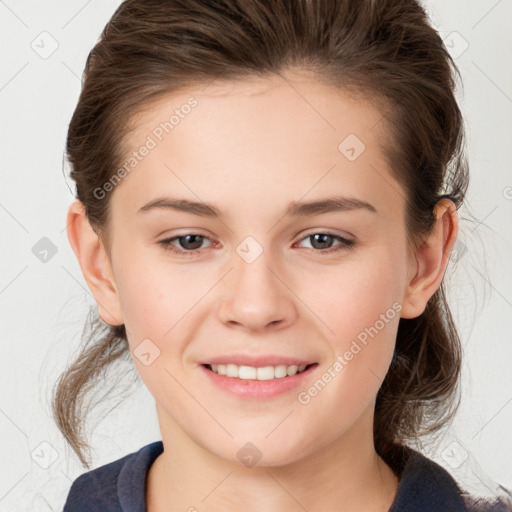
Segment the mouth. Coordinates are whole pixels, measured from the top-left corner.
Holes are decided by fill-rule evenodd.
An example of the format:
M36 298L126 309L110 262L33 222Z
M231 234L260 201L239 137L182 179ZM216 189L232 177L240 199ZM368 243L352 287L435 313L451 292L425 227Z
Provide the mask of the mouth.
M199 366L210 384L230 395L245 400L267 400L276 398L280 396L286 396L295 389L302 386L307 386L307 382L313 379L319 363L304 364L307 362L299 360L274 361L278 363L286 362L295 364L283 364L271 365L259 361L260 366L237 365L233 363L224 364L222 359L218 359L214 362L208 363L201 363Z
M231 363L225 364L203 364L202 366L211 372L221 376L242 380L247 380L266 381L280 379L285 379L306 372L319 364L317 363L293 365L259 366L261 367L238 365Z

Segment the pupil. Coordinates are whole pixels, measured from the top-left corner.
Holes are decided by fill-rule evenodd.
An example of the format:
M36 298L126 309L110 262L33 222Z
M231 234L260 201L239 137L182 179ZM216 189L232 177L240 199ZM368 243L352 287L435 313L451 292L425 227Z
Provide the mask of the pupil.
M193 243L194 238L195 238L199 239L200 240L195 242L196 247L187 247L188 241L185 242L185 248L194 249L198 248L201 246L202 240L201 241L202 236L200 235L187 235L183 237L181 237L181 240L186 239L184 240L192 239L192 245L194 245L194 241Z
M315 244L317 242L316 237L325 237L330 238L330 235L322 234L314 234L316 235L312 235L315 240ZM324 239L324 241L320 240L320 245L325 245L326 243ZM320 247L323 248L325 247Z

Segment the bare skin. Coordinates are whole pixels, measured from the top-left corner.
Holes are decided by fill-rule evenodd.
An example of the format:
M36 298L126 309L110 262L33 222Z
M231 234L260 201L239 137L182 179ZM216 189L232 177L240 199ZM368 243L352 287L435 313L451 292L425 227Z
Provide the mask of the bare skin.
M289 74L286 81L281 76L233 83L214 83L167 96L133 119L134 129L126 143L127 154L139 148L169 114L193 96L198 103L119 183L112 194L108 245L92 231L78 200L71 205L68 216L68 236L104 321L112 325L125 324L132 355L142 341L149 339L160 354L148 365L133 357L139 375L154 397L165 452L151 466L147 483L148 512L173 511L353 511L386 512L392 504L399 481L391 469L376 453L373 442L373 419L376 394L388 370L394 349L399 318L414 318L422 313L428 300L440 286L459 227L455 205L445 198L435 208L437 222L417 250L410 251L406 241L404 190L392 176L381 146L386 127L383 113L366 102L321 84L305 74ZM243 399L211 384L199 362L234 352L251 355L273 354L302 358L319 364L301 387L267 399ZM359 199L374 206L295 217L284 214L293 201L311 202L336 195ZM225 215L219 219L163 208L139 209L153 200L169 196L214 204ZM337 357L351 351L352 342L371 325L380 328L334 377L332 367ZM236 454L250 441L262 455L254 467L246 467ZM235 250L250 236L262 252L250 264ZM309 388L331 368L331 380L313 397ZM184 254L188 249L186 234L202 235L194 256ZM334 235L322 247L311 236L324 233ZM171 239L175 254L158 242ZM347 147L339 144L351 133L356 136ZM298 400L299 391L310 397L308 403ZM338 237L355 241L350 249Z

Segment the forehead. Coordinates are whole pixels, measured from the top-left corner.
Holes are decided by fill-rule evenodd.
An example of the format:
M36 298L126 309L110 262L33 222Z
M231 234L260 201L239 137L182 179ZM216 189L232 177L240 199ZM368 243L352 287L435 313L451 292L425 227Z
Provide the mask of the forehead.
M251 202L259 198L261 204L273 200L283 206L308 194L313 199L334 191L354 196L364 193L379 202L391 197L392 203L389 207L400 207L400 187L390 175L383 147L387 139L383 112L363 96L357 97L319 82L309 76L300 74L232 81L216 81L184 89L166 96L147 106L130 120L131 132L125 140L126 159L151 139L153 146L117 188L113 197L128 199L134 208L163 194L164 189L172 195L221 204L226 201L234 203L234 190L241 206L249 207Z
M183 131L189 139L192 131L201 126L201 134L214 127L220 138L222 128L235 129L241 133L239 144L249 131L254 136L256 131L264 125L264 130L259 131L260 135L280 133L283 139L304 134L310 137L313 131L331 133L327 143L335 143L347 130L369 140L381 136L379 124L384 124L384 102L372 95L336 88L319 81L308 71L289 71L284 74L241 78L237 80L216 80L180 89L142 107L128 122L130 132L125 139L126 149L130 150L145 135L152 132L160 123L168 121L176 112L174 124L171 128L173 137L164 137L178 139ZM186 105L193 99L197 106L191 109ZM280 129L284 124L290 129L283 134ZM181 123L182 119L187 119L187 123ZM176 124L181 124L179 131Z

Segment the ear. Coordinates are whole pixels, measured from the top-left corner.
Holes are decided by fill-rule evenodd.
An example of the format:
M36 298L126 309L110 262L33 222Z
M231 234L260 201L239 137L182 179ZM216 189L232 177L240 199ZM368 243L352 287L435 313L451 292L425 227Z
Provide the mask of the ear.
M436 220L431 230L414 255L415 263L411 268L416 271L409 278L405 292L401 314L401 318L414 318L420 316L424 311L428 301L440 286L449 260L450 255L458 234L458 216L455 204L447 198L443 198L435 205L434 212Z
M123 325L123 318L114 278L107 252L102 241L93 229L86 215L83 203L76 199L69 208L67 218L67 232L69 241L76 256L87 284L97 303L99 314L104 322L111 325Z

